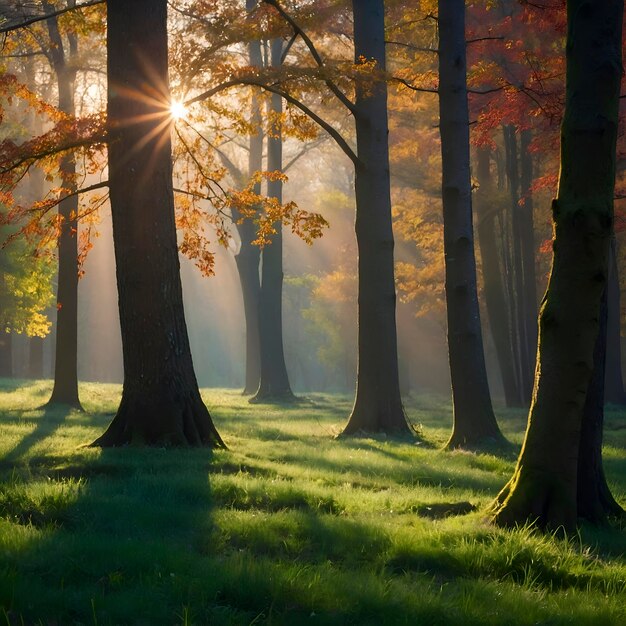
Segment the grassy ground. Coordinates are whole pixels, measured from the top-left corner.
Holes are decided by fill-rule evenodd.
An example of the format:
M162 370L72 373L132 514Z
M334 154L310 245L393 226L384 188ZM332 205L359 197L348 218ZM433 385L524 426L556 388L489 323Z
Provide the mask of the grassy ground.
M507 624L626 624L626 533L618 528L586 529L566 540L535 534L526 529L509 532L490 527L480 509L487 505L510 475L524 426L524 412L500 411L501 425L516 449L504 455L440 452L450 427L450 407L442 398L418 397L407 400L408 415L423 433L423 442L376 439L335 440L351 406L348 397L315 394L291 409L249 404L236 391L210 390L204 396L230 451L140 449L99 450L82 447L103 431L118 403L119 386L87 384L80 389L88 413L36 410L50 392L49 382L22 383L0 382L0 623L13 624ZM626 416L615 411L608 414L606 438L606 469L615 495L626 506ZM468 501L478 508L469 514L442 517L448 503Z

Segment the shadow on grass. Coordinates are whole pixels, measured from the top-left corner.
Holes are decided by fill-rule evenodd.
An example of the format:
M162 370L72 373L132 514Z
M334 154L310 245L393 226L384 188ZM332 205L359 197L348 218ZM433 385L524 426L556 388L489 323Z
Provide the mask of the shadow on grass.
M296 453L276 454L273 460L283 463L299 463L311 468L342 474L351 473L378 481L388 481L391 488L395 482L400 485L416 485L474 490L495 495L509 477L498 476L491 471L475 467L479 473L462 472L462 468L448 465L440 467L432 464L421 464L410 458L392 458L395 464L403 464L399 467L393 467L383 472L373 464L371 457L360 460L352 459L348 462L331 459L322 452L300 450ZM381 453L380 447L372 446L371 451L377 454Z
M551 595L551 589L594 587L594 580L554 568L551 555L508 540L509 535L484 532L484 546L478 545L477 537L438 531L420 540L422 521L400 533L394 517L354 519L342 513L331 492L283 484L276 454L259 460L267 468L227 451L122 448L118 449L78 449L66 454L31 456L28 463L38 471L16 476L0 486L0 603L7 624L224 624L420 624L575 623L566 607L557 612L554 597L538 603L536 591ZM292 462L302 467L318 466L333 471L340 481L348 470L390 484L421 483L489 490L502 479L485 470L474 475L466 457L449 455L441 468L428 464L427 454L403 460L399 449L385 476L369 464L375 452L386 458L375 441L367 442L369 457L347 463L323 457L328 448L300 454L288 443ZM616 611L599 616L597 623L615 623ZM592 541L609 544L616 538L611 532ZM34 442L16 445L21 459ZM248 476L267 479L257 486L244 479ZM68 421L84 423L85 416L71 415ZM56 429L69 417L57 417ZM621 587L608 592L618 597Z
M4 469L20 461L32 448L45 439L51 436L66 422L67 418L74 410L70 407L61 405L51 406L45 405L36 409L22 411L30 413L37 412L41 414L36 417L36 425L32 432L23 437L15 447L4 454L0 459L0 469Z

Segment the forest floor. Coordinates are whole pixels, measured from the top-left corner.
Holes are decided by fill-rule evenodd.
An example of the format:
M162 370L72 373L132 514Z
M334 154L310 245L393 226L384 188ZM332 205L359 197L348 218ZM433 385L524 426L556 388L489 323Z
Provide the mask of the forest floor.
M418 395L407 399L407 412L422 438L398 440L379 438L335 439L349 413L351 397L313 393L294 406L251 405L235 390L206 390L204 397L229 451L84 448L104 430L117 406L121 387L86 383L80 387L86 413L37 409L50 395L50 382L0 381L0 624L146 624L372 624L626 624L626 529L585 527L568 539L537 534L526 528L508 532L490 526L483 511L511 474L525 425L525 411L498 410L501 426L514 447L493 454L440 451L450 430L450 404L442 398ZM626 412L607 411L605 467L614 494L626 507Z

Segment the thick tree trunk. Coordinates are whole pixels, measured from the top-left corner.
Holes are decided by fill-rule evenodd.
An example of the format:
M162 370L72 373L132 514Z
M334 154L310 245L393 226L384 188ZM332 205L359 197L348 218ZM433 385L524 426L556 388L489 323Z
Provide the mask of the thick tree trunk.
M58 241L58 276L57 299L56 342L54 376L54 385L49 404L62 404L81 409L78 393L78 371L77 367L78 333L78 226L77 218L78 206L78 197L74 195L62 200L57 207L61 221L60 233ZM75 115L74 94L75 70L68 61L56 17L46 20L51 43L50 53L57 78L59 109L70 116ZM70 152L61 159L60 170L63 186L71 192L76 190L75 174L76 170L74 155ZM69 55L71 61L76 55L76 38L72 34L69 38ZM43 2L44 11L50 14L56 8L48 2Z
M138 445L224 446L200 397L193 367L183 309L173 201L167 51L167 0L109 0L107 17L109 158L109 179L124 367L124 383L121 404L110 428L93 444L100 446Z
M357 86L355 112L358 164L355 173L356 213L355 227L358 249L358 370L355 403L343 434L350 435L362 432L397 434L410 434L401 398L399 384L396 320L396 296L394 280L394 241L392 229L388 145L387 92L386 82L382 79L367 87ZM384 0L353 0L355 57L357 64L363 58L375 60L380 70L385 70Z
M261 285L259 302L260 360L261 367L259 388L250 402L293 401L294 396L290 386L284 355L283 340L282 306L283 264L282 222L277 222L273 225L276 232L271 237L271 244L262 248ZM267 163L268 171L282 171L282 135L279 128L267 140L268 159ZM280 67L282 54L282 40L276 39L271 42L271 65L276 68ZM282 203L282 180L277 179L268 181L267 195ZM276 94L272 94L270 100L271 113L279 120L282 113L282 98Z
M487 313L496 351L507 406L519 406L519 398L508 326L508 315L495 229L495 216L490 213L490 204L493 193L493 186L490 172L488 148L478 148L477 153L477 163L476 174L479 188L475 195L475 205L478 219L477 232L481 258L484 289Z
M617 261L616 241L613 237L610 250L608 296L608 312L606 358L605 401L612 404L626 405L626 392L624 388L621 347L621 299Z
M492 408L485 365L477 290L472 218L469 142L469 120L466 81L465 24L465 3L461 0L439 0L439 95L442 160L442 189L444 232L445 278L448 332L448 343L454 413L454 426L447 447L472 447L502 439Z
M596 524L603 523L608 517L624 515L624 511L614 499L607 484L602 463L602 448L604 413L604 388L607 340L608 293L605 289L601 303L599 332L594 352L594 369L587 394L583 415L578 461L577 503L579 517Z
M557 198L553 201L554 253L550 278L540 315L539 362L526 436L514 475L494 503L494 520L501 526L533 521L541 528L575 528L578 514L578 467L586 400L594 368L594 354L599 331L602 293L607 287L609 250L612 229L618 107L621 76L621 41L623 0L610 0L593 4L587 0L568 0L566 103L561 133L561 170Z

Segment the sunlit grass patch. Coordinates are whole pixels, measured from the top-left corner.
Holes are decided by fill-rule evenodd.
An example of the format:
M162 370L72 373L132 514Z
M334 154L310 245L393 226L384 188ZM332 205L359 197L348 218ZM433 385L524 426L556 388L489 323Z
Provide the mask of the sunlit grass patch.
M291 406L251 405L235 390L205 390L203 395L229 451L121 448L108 451L84 447L105 429L120 399L120 386L89 384L80 386L86 412L40 409L50 391L50 382L0 381L0 524L0 619L10 624L253 624L529 624L533 623L620 624L626 620L623 598L626 593L625 533L618 528L582 528L580 535L564 540L523 528L509 532L491 527L483 511L513 471L515 448L485 453L440 451L451 426L449 401L435 396L413 396L406 401L409 418L420 425L421 438L396 440L383 437L336 439L352 406L350 397L314 393ZM623 505L626 485L626 429L619 428L623 415L611 409L607 417L606 467L609 480ZM502 411L501 424L508 438L518 445L523 435L524 411Z

